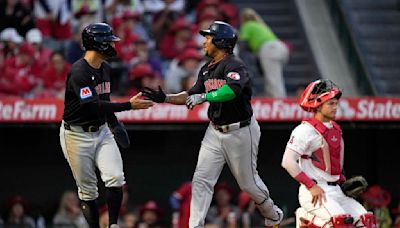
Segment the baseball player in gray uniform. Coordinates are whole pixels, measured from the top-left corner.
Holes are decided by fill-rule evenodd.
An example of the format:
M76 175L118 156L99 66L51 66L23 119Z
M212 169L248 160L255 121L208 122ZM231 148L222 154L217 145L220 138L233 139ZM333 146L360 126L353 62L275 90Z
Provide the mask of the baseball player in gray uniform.
M143 91L143 95L158 103L166 102L181 105L185 104L190 108L207 101L210 105L208 111L210 122L201 145L196 168L192 182L192 194L189 227L195 228L203 227L212 198L214 187L225 164L227 164L242 190L248 193L255 202L261 213L265 218L265 226L273 226L279 224L283 217L282 211L274 203L270 196L268 189L259 176L257 170L257 158L260 135L260 128L254 116L250 101L252 95L250 78L246 67L241 60L234 56L232 52L237 40L236 30L230 25L223 22L217 21L210 25L209 29L200 31L201 35L205 36L204 47L205 54L212 59L203 66L199 72L197 81L191 89L177 94L165 94L160 87L156 90L147 88Z
M104 61L108 57L115 56L114 42L120 39L114 35L110 26L103 23L95 23L87 26L82 33L83 46L86 50L84 57L73 64L66 80L63 121L60 130L60 141L64 155L68 162L77 186L83 212L86 219L91 228L99 228L99 222L98 207L96 203L98 196L97 179L95 171L96 167L100 170L101 180L105 183L110 227L117 227L118 214L120 209L122 197L122 187L125 182L121 156L116 141L123 147L129 147L129 139L126 131L122 124L118 122L114 112L136 109L145 109L152 106L152 101L140 99L140 93L131 98L129 102L116 103L110 101L110 66Z

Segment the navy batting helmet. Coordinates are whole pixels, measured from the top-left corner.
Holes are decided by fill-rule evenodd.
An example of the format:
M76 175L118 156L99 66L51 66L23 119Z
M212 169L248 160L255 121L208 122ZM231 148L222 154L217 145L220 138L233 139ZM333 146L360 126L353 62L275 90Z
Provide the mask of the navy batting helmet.
M237 41L237 30L227 23L220 21L215 21L210 25L208 29L204 30L201 30L199 33L203 36L210 35L213 37L212 42L217 48L221 49L225 49L229 51L230 52L232 52L235 45Z
M103 54L108 57L112 57L116 55L116 50L112 47L111 43L115 41L119 41L121 39L114 35L111 28L108 24L104 23L94 23L87 26L82 32L82 40L85 50L94 50L99 52Z

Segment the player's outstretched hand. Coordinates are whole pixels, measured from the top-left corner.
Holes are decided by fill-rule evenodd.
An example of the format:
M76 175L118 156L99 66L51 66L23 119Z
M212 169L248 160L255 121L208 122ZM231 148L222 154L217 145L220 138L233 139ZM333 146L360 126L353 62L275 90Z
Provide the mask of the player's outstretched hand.
M143 91L142 92L143 96L144 96L149 99L157 103L164 103L166 100L166 95L162 89L161 86L158 86L158 90L153 89L148 87L144 87Z
M314 206L317 206L318 203L320 207L323 203L324 202L326 202L325 191L316 184L308 190L310 191L310 192L313 198L312 197L312 202Z
M188 96L186 100L186 105L188 109L193 109L195 105L201 104L202 103L206 101L206 99L205 94L195 94Z
M150 100L141 99L142 93L140 92L131 98L130 99L131 106L133 110L142 109L146 109L153 106L153 102Z

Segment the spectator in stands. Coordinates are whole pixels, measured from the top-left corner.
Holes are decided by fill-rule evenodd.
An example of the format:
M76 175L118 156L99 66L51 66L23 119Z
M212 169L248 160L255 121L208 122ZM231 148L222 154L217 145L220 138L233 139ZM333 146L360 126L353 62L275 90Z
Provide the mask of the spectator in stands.
M174 212L173 211L172 222L172 227L177 228L188 228L189 224L190 210L190 206L191 196L192 186L191 182L185 182L176 189L170 197L169 201L172 208Z
M373 185L369 187L368 187L367 191L362 194L361 198L364 202L364 206L368 211L372 211L376 217L377 223L379 228L390 228L392 224L392 221L388 207L391 201L391 194L380 186L378 185Z
M207 214L206 219L206 224L215 224L221 227L225 227L229 228L238 227L239 221L241 216L239 208L232 203L232 201L234 194L234 190L229 184L225 182L220 182L215 187L215 191L214 196L215 204L211 206Z
M42 34L39 29L36 28L32 28L34 29L29 30L26 35L26 41L31 44L34 48L35 49L35 53L34 55L35 59L41 66L43 68L47 67L48 63L49 63L51 54L52 54L52 50L49 49L43 46L43 39Z
M264 219L256 208L254 201L251 198L247 192L241 191L239 195L239 200L238 198L239 206L239 207L241 211L241 227L245 228L258 227L263 227L265 222Z
M163 37L164 37L175 20L183 16L184 15L184 11L185 0L152 0L150 1L143 1L143 7L146 12L151 12L153 16L152 17L151 30L152 36L155 40L158 44Z
M88 228L89 226L86 221L83 215L82 211L80 207L78 198L75 192L70 190L66 190L63 194L60 200L59 207L59 208L53 219L53 226L58 227L71 227Z
M17 29L18 33L24 36L28 30L34 27L33 17L29 9L22 5L20 1L14 0L2 0L0 3L0 31L6 28L11 27Z
M393 214L395 219L394 220L394 225L393 223L394 228L400 228L400 201L394 209L392 209L392 214Z
M155 71L162 78L164 78L164 70L162 69L161 60L157 54L155 53L151 53L151 51L147 42L145 39L140 38L135 41L136 57L132 62L134 66L135 65L141 63L146 63L150 65L154 72Z
M43 70L34 58L34 48L28 43L23 43L19 49L19 53L14 57L7 59L4 65L4 74L2 80L0 80L0 92L6 93L12 95L27 97L30 97L37 91L33 90L39 86L39 80Z
M83 29L89 24L81 23L74 27L74 34L71 40L69 40L66 44L65 53L66 59L69 64L73 64L73 63L83 57L84 51L82 44L81 36Z
M3 30L2 30L0 34L0 40L2 44L1 43L0 49L2 56L3 54L4 60L5 60L16 55L18 51L18 46L24 41L23 37L19 35L19 34L15 28L7 28Z
M196 24L197 26L197 31L208 29L211 24L215 21L220 19L217 13L213 11L209 11L211 12L206 12L202 14L199 16ZM204 41L204 38L200 33L196 32L195 35L194 39L196 42L198 46L202 46Z
M196 11L196 21L199 22L201 17L205 14L219 15L220 13L218 6L220 2L220 0L202 0L197 4Z
M283 75L283 66L287 63L289 56L289 49L284 42L280 41L278 38L262 19L253 9L246 8L241 11L241 20L240 33L239 37L241 41L240 46L246 45L252 52L258 56L264 75L265 82L264 87L265 87L264 91L266 95L276 97L287 97Z
M69 63L67 63L62 53L60 52L53 52L50 58L50 63L47 67L43 72L42 76L43 84L43 91L39 92L36 96L43 97L52 97L63 98L65 89L65 82L66 78L71 66Z
M198 72L199 72L201 66L202 56L196 49L186 49L171 62L165 78L165 86L166 90L170 93L177 93L183 90L183 86L186 81L194 78L194 82L196 81ZM190 84L189 88L194 84Z
M229 22L232 26L237 27L239 26L239 15L237 7L234 4L230 3L226 0L220 0L220 4L218 4L218 9L221 15L223 21Z
M115 48L117 52L117 58L122 61L125 66L130 66L131 62L136 55L134 41L140 38L139 37L138 35L134 33L128 25L130 25L122 21L121 19L121 23L116 30L116 34L122 40L117 43L116 42Z
M155 201L151 200L149 201L148 201L140 208L139 213L140 217L138 227L157 228L165 227L162 221L163 213L162 209L161 209Z
M27 215L28 203L26 199L20 196L16 196L7 201L7 216L5 222L5 227L18 227L31 228L35 228L35 222L33 218Z
M36 26L41 32L44 37L45 43L48 47L54 50L60 50L64 48L66 41L72 38L72 27L71 20L72 16L71 7L71 2L68 0L41 0L39 1L34 1L34 9Z
M176 20L170 28L167 33L162 39L159 44L161 56L168 60L171 60L176 57L183 51L187 43L192 40L193 34L191 25L183 18L181 18Z
M138 218L137 214L133 211L127 211L122 217L121 224L120 228L135 228L138 221Z
M131 69L129 74L130 82L130 86L127 91L126 94L128 96L134 95L140 92L144 87L155 88L156 88L159 82L157 79L159 76L154 72L149 64L144 63L140 63L135 66Z
M147 29L146 31L142 22L142 14L138 13L140 12L130 10L126 10L124 11L123 12L122 17L121 17L123 21L123 26L130 29L133 33L137 34L140 38L145 40L150 41L150 39Z

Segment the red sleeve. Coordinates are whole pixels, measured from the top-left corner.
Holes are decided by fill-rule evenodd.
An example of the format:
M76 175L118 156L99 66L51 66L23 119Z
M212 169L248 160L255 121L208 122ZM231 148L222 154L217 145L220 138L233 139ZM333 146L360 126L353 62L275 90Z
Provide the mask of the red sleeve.
M309 189L315 185L316 183L309 177L303 172L301 172L294 178L298 181L303 184Z

